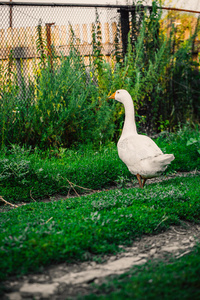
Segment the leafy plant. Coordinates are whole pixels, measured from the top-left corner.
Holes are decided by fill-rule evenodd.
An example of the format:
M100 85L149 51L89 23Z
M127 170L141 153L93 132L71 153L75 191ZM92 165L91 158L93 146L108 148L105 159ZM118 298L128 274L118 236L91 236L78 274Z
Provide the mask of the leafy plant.
M6 158L0 159L0 182L7 179L11 180L15 179L19 182L25 183L25 177L29 174L30 168L30 161L26 159L28 157L29 151L30 150L25 150L25 149L15 145L12 145L11 151L10 149L9 152L9 158Z
M92 45L93 49L92 58L93 59L92 63L94 67L96 77L101 76L103 60L102 49L102 40L101 25L99 21L99 17L97 9L96 8L95 14L96 12L96 18L95 23L92 24Z
M195 146L197 147L197 151L200 155L200 139L193 138L189 138L191 139L188 139L186 146L196 145Z
M45 69L46 65L46 61L45 63L47 57L46 56L45 52L46 48L46 42L44 38L43 39L42 28L41 24L42 22L40 18L40 21L36 29L37 29L37 36L36 43L37 51L40 56L40 66Z

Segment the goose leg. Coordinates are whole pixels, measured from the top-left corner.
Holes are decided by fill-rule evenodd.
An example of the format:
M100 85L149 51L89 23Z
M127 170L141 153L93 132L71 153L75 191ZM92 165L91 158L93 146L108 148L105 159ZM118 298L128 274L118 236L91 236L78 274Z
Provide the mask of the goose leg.
M141 180L141 177L138 173L136 176L138 180L140 188L144 188L143 187Z
M143 181L142 186L143 188L147 179L144 178Z

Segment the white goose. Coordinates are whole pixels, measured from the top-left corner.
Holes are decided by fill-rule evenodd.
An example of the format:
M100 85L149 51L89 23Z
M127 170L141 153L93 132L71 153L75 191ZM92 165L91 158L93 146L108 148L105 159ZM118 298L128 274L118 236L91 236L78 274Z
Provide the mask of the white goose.
M147 179L159 176L175 158L173 154L164 154L161 150L155 143L152 139L146 136L138 134L136 129L135 116L133 101L130 94L125 90L121 89L112 94L109 98L114 99L120 102L124 105L125 109L125 119L122 134L117 144L118 154L121 160L126 164L128 168L131 173L137 176L138 181L141 188L143 188L145 183Z

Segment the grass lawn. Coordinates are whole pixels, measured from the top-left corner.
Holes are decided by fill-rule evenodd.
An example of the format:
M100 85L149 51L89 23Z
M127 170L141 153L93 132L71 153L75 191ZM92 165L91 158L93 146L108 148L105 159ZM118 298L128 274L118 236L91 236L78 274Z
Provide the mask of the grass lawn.
M0 235L0 278L4 279L11 275L22 274L38 270L43 266L64 261L68 261L92 259L96 255L107 253L114 253L119 250L118 245L124 244L128 245L138 236L145 234L155 234L166 229L172 224L179 224L181 220L185 220L195 222L199 222L200 216L200 175L189 177L180 177L157 184L146 186L144 190L138 188L132 189L120 189L97 193L90 195L58 201L53 201L49 203L31 203L1 214L0 224L1 228Z

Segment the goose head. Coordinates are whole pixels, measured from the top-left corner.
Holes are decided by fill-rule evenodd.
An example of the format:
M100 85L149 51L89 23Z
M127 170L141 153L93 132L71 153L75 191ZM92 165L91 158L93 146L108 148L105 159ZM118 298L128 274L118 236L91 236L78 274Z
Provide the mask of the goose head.
M115 100L120 102L124 104L125 104L126 101L130 101L128 100L132 98L131 97L129 93L125 90L124 89L120 89L118 90L109 97L109 99L115 99Z

